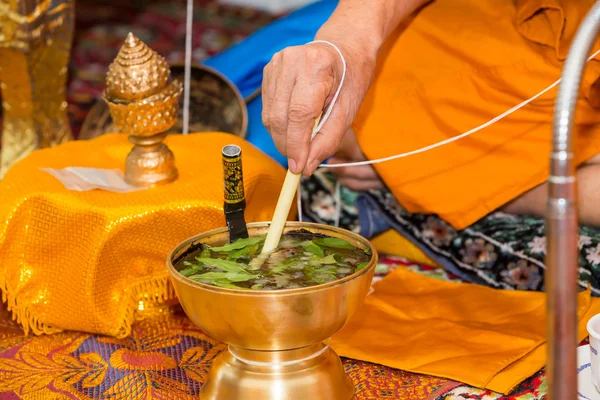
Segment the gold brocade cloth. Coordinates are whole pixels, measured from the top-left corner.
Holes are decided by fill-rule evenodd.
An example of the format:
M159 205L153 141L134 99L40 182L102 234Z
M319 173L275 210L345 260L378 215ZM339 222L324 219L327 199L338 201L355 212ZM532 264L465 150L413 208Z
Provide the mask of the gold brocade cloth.
M116 193L98 190L83 192L69 191L56 179L39 168L90 167L122 170L126 156L132 147L123 134L105 135L93 140L69 142L55 148L36 151L13 167L0 183L0 286L4 301L25 330L36 334L72 330L123 337L130 333L133 321L164 310L164 306L177 301L165 265L169 252L184 239L205 231L225 225L223 210L224 189L221 150L224 145L236 144L242 147L248 222L270 220L285 176L285 170L273 160L245 141L230 134L202 134L193 135L171 135L164 141L174 153L181 176L175 183L130 193Z

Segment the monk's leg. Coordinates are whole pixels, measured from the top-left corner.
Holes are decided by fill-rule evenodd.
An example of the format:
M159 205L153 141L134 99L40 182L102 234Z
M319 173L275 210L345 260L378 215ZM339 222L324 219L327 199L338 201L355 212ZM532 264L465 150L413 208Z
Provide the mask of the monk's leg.
M578 168L577 173L579 212L579 223L587 225L600 226L600 154L598 154ZM547 182L532 189L501 208L502 211L513 214L524 215L532 215L542 217L545 215L547 194Z

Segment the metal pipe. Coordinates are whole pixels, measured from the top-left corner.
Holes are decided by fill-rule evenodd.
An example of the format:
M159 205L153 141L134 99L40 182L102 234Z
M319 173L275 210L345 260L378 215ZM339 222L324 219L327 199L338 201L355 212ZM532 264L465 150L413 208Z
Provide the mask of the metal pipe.
M555 400L568 400L577 398L576 354L577 340L577 297L578 265L578 229L576 172L573 160L573 128L576 104L579 96L582 75L590 52L600 29L600 1L597 1L580 26L572 44L563 69L562 78L555 106L553 134L553 147L550 158L550 173L548 181L547 226L548 249L546 261L548 360L547 370L548 386L548 398Z

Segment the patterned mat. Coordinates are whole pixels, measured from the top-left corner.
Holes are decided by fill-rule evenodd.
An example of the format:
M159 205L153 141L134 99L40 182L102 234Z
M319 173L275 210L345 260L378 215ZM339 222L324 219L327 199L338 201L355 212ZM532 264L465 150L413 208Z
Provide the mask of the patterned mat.
M135 324L131 335L123 340L75 332L69 332L37 337L26 337L4 308L0 310L0 399L44 400L49 399L195 399L206 378L212 361L226 346L205 335L186 317L179 307L174 307L161 314ZM541 400L546 397L545 374L539 373L525 382L510 395L505 396L472 388L450 380L414 374L356 360L343 359L344 368L355 386L357 400L370 399L450 400L469 399ZM395 268L406 268L434 278L454 281L459 279L441 269L414 264L394 257L383 257L376 271L375 281L382 278Z
M26 338L4 309L0 317L0 399L190 399L197 398L200 388L205 381L212 361L226 347L201 333L179 308L167 309L163 314L136 324L130 337L120 340L112 338L73 332L68 332L46 336ZM433 400L453 389L460 387L460 383L444 379L413 374L360 361L343 359L346 372L356 386L356 399L394 399ZM377 271L377 280L399 265L442 279L453 279L440 270L401 262L397 260L384 258Z

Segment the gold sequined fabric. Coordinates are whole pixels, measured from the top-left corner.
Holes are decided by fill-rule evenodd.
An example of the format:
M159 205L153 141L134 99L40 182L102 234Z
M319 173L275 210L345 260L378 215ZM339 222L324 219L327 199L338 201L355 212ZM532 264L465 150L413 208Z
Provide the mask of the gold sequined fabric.
M63 168L68 166L121 169L132 146L122 134L104 135L94 140L69 142L55 148L36 151L13 167L0 183L0 287L10 310L25 330L36 334L70 330L124 337L129 334L134 320L159 313L176 300L165 266L167 255L182 240L207 230L226 225L223 213L224 189L221 150L224 145L236 144L242 147L248 222L270 220L286 173L281 166L244 140L228 134L210 133L194 135L171 135L164 141L173 150L180 173L179 179L171 184L129 193L116 193L98 190L85 192L69 191L56 179L39 168Z
M2 145L0 149L0 179L13 164L37 148L52 147L73 139L67 114L66 89L67 73L74 28L74 0L0 0L0 87L2 119L0 130L2 137Z

